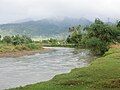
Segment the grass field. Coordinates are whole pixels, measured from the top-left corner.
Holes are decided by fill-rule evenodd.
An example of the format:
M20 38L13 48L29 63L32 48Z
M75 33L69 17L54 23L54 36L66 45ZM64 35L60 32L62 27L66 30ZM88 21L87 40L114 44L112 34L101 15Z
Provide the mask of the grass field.
M117 47L113 48L112 48L101 57L93 61L88 67L78 68L73 69L70 73L58 75L56 75L53 79L46 82L39 83L25 86L26 87L21 87L13 89L9 89L12 90L120 90L120 48L115 48Z

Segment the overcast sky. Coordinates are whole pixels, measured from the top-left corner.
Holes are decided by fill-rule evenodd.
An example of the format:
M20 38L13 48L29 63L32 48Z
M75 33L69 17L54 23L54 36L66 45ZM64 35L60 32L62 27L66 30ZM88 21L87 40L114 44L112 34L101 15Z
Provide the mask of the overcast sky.
M120 0L0 0L0 23L6 23L21 19L30 18L38 19L49 18L60 18L69 17L78 18L83 17L87 18L91 20L98 17L104 19L104 20L108 18L119 19L120 17Z

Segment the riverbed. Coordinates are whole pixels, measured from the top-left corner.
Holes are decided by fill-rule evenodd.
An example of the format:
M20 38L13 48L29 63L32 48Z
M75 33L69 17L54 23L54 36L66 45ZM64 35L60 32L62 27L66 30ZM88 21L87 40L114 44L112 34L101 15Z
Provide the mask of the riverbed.
M55 75L63 73L67 73L70 72L71 69L80 67L84 67L88 65L89 63L90 56L88 51L86 50L82 50L78 53L74 53L74 49L73 48L55 47L46 47L52 50L49 50L51 51L37 53L34 55L18 57L13 57L15 58L10 57L4 58L0 58L0 90L9 89L7 88L12 88L20 86L25 86L23 85L31 84L35 83L49 80L55 76Z

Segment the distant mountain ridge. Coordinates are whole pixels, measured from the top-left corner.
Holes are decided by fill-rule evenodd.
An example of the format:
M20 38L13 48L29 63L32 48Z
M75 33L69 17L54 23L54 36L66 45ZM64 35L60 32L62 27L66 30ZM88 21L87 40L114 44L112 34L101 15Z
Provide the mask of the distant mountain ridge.
M23 23L24 22L35 21L31 18L24 18L26 19L17 20L11 23Z
M31 20L29 21L23 22L25 21L21 22L22 21L15 23L4 24L0 25L0 33L2 36L9 35L17 35L15 34L27 35L33 37L40 36L44 36L49 37L58 35L63 33L67 33L68 32L68 28L75 25L81 25L83 26L90 25L92 22L84 18L79 19L65 18L65 19L58 21L60 20L54 20L44 19L36 21Z

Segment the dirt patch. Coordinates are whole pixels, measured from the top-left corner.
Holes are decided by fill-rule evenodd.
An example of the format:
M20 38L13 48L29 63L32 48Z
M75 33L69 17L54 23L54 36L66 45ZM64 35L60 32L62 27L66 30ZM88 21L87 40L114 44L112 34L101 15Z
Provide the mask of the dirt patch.
M109 46L112 48L120 48L120 44L115 44L113 45Z

